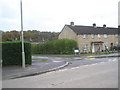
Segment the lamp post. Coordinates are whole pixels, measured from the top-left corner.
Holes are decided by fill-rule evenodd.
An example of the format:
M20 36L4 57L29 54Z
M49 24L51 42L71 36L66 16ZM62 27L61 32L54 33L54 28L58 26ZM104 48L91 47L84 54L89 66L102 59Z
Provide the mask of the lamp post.
M23 30L23 22L22 9L22 0L20 0L20 5L21 9L20 7L21 11L21 35L22 47L22 67L25 68L25 58L24 47L24 43Z

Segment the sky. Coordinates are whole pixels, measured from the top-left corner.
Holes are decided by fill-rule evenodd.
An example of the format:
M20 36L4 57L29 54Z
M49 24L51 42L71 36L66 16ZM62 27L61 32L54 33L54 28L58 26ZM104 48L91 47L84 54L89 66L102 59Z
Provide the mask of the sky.
M117 27L118 25L118 4L119 0L22 0L23 8L23 29L26 30L36 30L43 31L60 32L66 23L67 24L69 25L72 20L75 24L75 25L79 25L92 26L93 23L96 23L97 26L103 26L103 24L106 24L108 28L109 27ZM20 9L20 0L0 0L0 30L5 31L18 30L19 32L21 28Z

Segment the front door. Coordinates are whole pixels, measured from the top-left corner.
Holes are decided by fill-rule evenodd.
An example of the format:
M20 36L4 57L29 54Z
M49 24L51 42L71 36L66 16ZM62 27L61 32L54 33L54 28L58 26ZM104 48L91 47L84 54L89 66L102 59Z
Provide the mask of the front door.
M92 43L92 53L97 52L101 52L103 49L103 47L102 43Z

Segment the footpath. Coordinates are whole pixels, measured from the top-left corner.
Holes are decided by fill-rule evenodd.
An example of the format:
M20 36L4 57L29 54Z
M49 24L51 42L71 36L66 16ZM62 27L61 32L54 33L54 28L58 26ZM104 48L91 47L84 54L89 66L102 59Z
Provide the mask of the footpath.
M3 67L2 70L2 80L6 80L19 78L23 77L32 76L45 73L47 72L54 71L65 67L70 64L66 61L64 60L59 60L59 62L57 61L50 60L46 61L42 61L34 60L32 61L32 65L27 65L26 68L22 68L21 66L11 66ZM111 54L97 55L81 56L81 58L101 58L110 57L114 57L118 56L118 53L113 53ZM62 59L64 59L63 56ZM54 60L54 57L53 58Z
M14 79L23 77L37 75L37 74L41 74L52 71L60 69L68 65L68 63L64 61L58 62L54 62L50 60L48 61L41 61L33 60L32 63L32 65L27 65L25 66L27 67L23 68L20 66L7 66L2 68L2 80Z

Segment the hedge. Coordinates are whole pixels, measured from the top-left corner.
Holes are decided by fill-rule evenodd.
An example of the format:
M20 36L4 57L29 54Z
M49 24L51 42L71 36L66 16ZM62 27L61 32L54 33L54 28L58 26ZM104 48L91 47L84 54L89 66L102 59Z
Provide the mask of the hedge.
M74 53L74 49L78 49L77 42L73 40L65 39L58 39L60 40L56 40L45 43L39 44L32 44L32 54L73 54Z
M22 65L22 44L21 43L23 42L19 41L9 41L5 42L2 42L2 57L3 63L2 64L3 66L14 65ZM31 64L32 60L31 59L31 44L28 42L24 42L25 57L25 60L26 64Z

